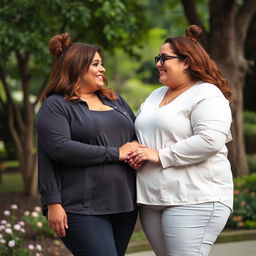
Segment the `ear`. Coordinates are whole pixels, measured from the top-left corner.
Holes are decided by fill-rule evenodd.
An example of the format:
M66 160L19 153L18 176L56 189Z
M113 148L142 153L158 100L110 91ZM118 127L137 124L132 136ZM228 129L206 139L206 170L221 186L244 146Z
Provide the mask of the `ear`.
M189 60L185 59L184 64L184 70L186 70L190 67L190 63Z

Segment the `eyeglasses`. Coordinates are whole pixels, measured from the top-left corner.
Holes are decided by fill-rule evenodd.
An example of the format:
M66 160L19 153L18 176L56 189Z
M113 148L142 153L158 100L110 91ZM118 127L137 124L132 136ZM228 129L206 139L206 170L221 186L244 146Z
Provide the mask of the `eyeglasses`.
M159 55L161 56L156 56L155 59L155 64L159 63L157 62L160 61L160 64L163 65L166 60L170 59L181 58L178 56L173 56L163 55Z

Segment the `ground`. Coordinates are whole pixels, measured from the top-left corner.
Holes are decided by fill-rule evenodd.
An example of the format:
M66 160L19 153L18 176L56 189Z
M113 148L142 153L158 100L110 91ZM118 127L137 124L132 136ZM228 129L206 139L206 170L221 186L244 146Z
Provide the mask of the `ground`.
M24 196L20 194L10 193L5 193L0 195L0 220L7 218L3 215L4 210L8 210L12 204L14 204L18 205L17 215L17 219L21 219L24 215L24 211L33 211L34 207L36 206L40 206L40 201L39 197L35 198L31 198L25 197ZM41 245L43 249L43 251L42 256L69 256L73 254L69 253L60 240L56 239L47 238L43 238L39 240L35 240L35 237L30 234L32 233L27 232L25 236L25 241L27 246L30 243L34 244L37 243Z

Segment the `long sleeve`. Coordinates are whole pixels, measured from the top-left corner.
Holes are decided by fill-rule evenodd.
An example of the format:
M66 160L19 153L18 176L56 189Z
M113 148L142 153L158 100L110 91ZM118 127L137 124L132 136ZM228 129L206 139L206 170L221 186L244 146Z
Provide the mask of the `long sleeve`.
M58 203L62 203L61 194L61 187L60 176L59 176L57 163L56 163L51 159L49 157L43 149L39 141L38 143L38 182L39 192L41 195L41 199L43 207L44 206L49 204Z
M191 124L194 134L194 135L186 139L177 142L168 147L159 150L160 160L163 168L174 166L191 165L205 160L220 151L231 138L230 138L231 112L227 100L223 97L211 97L198 102L192 111L191 116Z
M37 116L36 123L37 131L40 143L41 143L43 148L52 159L59 162L71 165L94 165L111 162L118 161L119 153L119 149L116 147L104 146L87 144L72 140L70 129L70 125L68 119L68 114L66 113L63 105L61 105L61 101L56 97L52 97L51 99L47 99L42 106Z

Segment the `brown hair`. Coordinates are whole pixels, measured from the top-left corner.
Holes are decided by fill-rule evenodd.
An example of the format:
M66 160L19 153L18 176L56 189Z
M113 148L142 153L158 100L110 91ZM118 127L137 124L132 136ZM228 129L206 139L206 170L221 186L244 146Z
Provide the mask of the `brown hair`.
M171 48L174 52L178 56L189 65L187 71L190 75L193 80L199 80L216 85L222 92L226 98L230 101L231 97L231 90L226 79L222 75L220 70L216 63L212 60L208 54L198 41L202 33L201 28L196 25L190 25L186 30L186 34L187 35L173 38L167 38L164 43L169 43Z
M55 61L52 68L49 82L41 96L41 101L43 101L50 95L55 93L63 95L67 100L74 100L79 98L79 94L78 91L80 87L78 80L84 73L88 71L90 65L97 51L102 58L103 58L101 49L98 46L89 44L81 43L72 43L71 36L67 33L62 34L58 35L52 37L49 42L49 51L52 56L56 57ZM117 99L115 93L110 89L104 87L98 90L98 92L107 98L111 100ZM104 76L105 87L107 84L107 80Z

